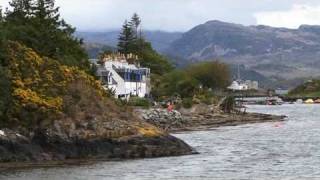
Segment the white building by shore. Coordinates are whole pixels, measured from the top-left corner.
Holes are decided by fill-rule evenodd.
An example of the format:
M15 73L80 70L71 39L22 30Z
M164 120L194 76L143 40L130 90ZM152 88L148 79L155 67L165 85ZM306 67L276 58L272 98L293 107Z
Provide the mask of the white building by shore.
M110 55L105 57L98 64L98 60L90 60L95 64L97 68L97 76L100 78L104 85L104 87L114 92L115 96L118 98L123 98L128 99L132 96L145 97L149 95L151 90L150 79L150 69L141 67L137 64L129 64L124 55L117 54L115 55ZM129 55L130 59L137 58L132 55Z
M237 81L233 81L231 85L227 88L230 90L239 91L254 90L258 90L259 89L259 85L257 81L253 81L247 80L244 82L243 82L239 80Z

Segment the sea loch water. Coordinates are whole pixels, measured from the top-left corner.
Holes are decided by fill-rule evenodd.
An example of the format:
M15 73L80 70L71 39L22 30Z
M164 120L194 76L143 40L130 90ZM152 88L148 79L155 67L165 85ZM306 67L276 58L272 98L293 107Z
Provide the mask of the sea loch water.
M281 106L250 106L248 111L255 112L268 113L288 116L287 121L280 123L268 123L254 124L231 127L225 127L213 129L209 131L192 132L177 134L175 135L184 140L198 150L201 154L188 156L151 159L132 160L112 162L101 162L93 165L83 166L31 169L6 172L0 172L0 179L20 180L69 180L89 180L159 180L170 179L174 180L221 179L225 179L229 180L234 179L295 179L299 180L308 179L320 179L320 105L285 105Z

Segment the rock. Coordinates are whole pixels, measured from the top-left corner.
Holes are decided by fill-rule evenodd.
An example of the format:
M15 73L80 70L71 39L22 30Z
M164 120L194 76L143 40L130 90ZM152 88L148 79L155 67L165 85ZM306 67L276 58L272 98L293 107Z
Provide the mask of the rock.
M74 136L69 136L62 131L58 132L52 129L44 130L35 130L32 137L28 137L21 135L17 132L7 129L3 130L0 130L0 162L35 162L63 160L69 159L98 158L133 158L156 157L166 156L187 155L195 152L192 148L182 141L172 136L166 134L155 136L128 136L125 138L111 138L101 136L97 137L96 134L89 130L75 130ZM123 137L127 132L121 131L112 131L118 136ZM87 133L87 135L82 135L82 133Z
M142 114L141 116L143 120L156 126L161 128L166 129L171 126L178 126L182 125L184 120L181 113L178 111L174 110L169 112L167 109L150 109L146 110L138 110L138 114Z

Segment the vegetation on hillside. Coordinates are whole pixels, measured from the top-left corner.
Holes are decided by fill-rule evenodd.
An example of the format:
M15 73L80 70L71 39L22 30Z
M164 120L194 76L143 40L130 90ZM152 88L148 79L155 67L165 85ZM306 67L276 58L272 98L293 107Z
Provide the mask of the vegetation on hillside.
M122 30L119 36L118 49L119 52L127 55L131 53L139 56L139 62L141 66L150 68L152 73L158 75L162 75L172 70L173 66L170 63L166 58L155 51L152 47L151 43L146 41L144 37L142 36L141 21L138 15L134 14L129 22L126 20L122 28Z
M89 74L90 67L87 56L80 41L73 36L74 29L59 17L59 9L54 4L54 0L12 0L9 4L13 7L0 17L0 124L5 127L11 127L33 129L51 126L56 120L87 121L91 119L100 120L127 120L131 112L125 110L117 104L102 87L99 81ZM125 54L133 53L139 55L139 62L142 66L151 68L155 98L159 99L176 95L183 97L185 104L190 104L190 99L196 96L204 101L210 103L208 99L213 96L212 90L225 87L228 83L229 73L226 65L218 62L204 63L191 66L182 70L175 70L166 58L157 53L147 41L141 36L140 19L135 13L130 22L126 22L119 38L119 51ZM149 106L150 102L143 99L132 99L131 103L135 105Z
M120 53L127 54L131 53L138 55L140 64L144 67L148 67L151 69L152 77L152 94L154 98L159 100L165 98L176 96L179 96L183 98L190 98L196 96L200 96L200 99L210 99L209 96L214 97L212 90L223 89L228 85L229 85L230 75L229 69L226 64L221 63L217 61L211 62L207 62L191 65L183 69L174 69L167 59L159 54L152 48L151 44L142 37L142 31L140 25L141 21L138 15L134 14L130 21L125 21L119 38L118 49Z
M153 95L158 99L163 99L174 96L178 96L182 98L185 104L190 104L190 98L197 99L202 102L208 104L214 103L215 96L214 91L224 89L229 85L230 81L230 76L229 69L227 65L216 61L211 62L205 62L189 66L184 69L178 69L166 74L158 79L156 83L155 88L153 88Z
M32 49L41 56L44 56L58 60L62 65L76 66L82 69L89 70L89 64L87 55L81 46L82 42L74 37L75 28L68 24L60 17L59 8L55 6L54 0L12 0L10 3L11 8L7 9L4 16L1 21L1 40L2 48L6 46L5 44L7 40L14 41L21 43Z
M9 126L38 127L42 127L51 124L53 120L62 119L67 117L80 120L89 116L93 113L98 117L103 111L106 106L107 96L106 92L101 86L99 81L97 81L90 75L76 67L61 65L58 61L45 57L41 57L31 49L16 42L8 42L6 57L5 61L7 65L5 71L7 84L5 87L9 90L7 96L1 96L6 98L1 102L7 105L2 107L2 124Z
M301 85L290 91L288 95L290 96L301 97L320 97L320 80L311 80Z
M102 87L96 79L88 73L90 68L87 56L81 45L81 41L73 37L73 33L74 29L60 18L58 10L54 5L54 0L13 0L9 3L12 7L0 18L0 119L0 127L17 128L31 130L42 128L52 127L52 124L57 121L68 122L84 122L93 120L97 122L112 121L116 121L123 124L128 122L128 117L134 118L130 111L125 110L126 107L119 107L116 103Z

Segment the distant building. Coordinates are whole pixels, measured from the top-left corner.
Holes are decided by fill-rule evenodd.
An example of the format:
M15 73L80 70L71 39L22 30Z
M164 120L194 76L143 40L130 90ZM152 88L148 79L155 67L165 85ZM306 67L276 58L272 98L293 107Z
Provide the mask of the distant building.
M228 88L229 90L233 90L238 91L248 90L248 86L245 84L237 81L233 81L232 83Z
M231 85L227 88L230 90L239 91L254 90L258 90L259 88L259 83L257 81L253 81L249 80L243 81L241 79L240 69L240 65L238 65L238 75L237 80L233 81Z
M240 81L242 80L236 80L238 81L233 81L231 85L227 88L230 90L240 91L253 90L258 90L259 88L259 86L257 81L253 81L247 80L244 82Z
M249 90L258 90L259 89L259 85L257 81L246 80L245 83L248 87Z
M127 99L132 96L145 97L149 95L151 90L150 79L150 68L143 68L138 65L140 64L128 63L127 59L133 60L138 58L130 54L128 58L120 54L112 54L114 55L109 55L105 57L100 61L96 60L90 60L95 64L97 68L97 75L101 80L104 85L104 87L114 92L117 98L123 98Z

